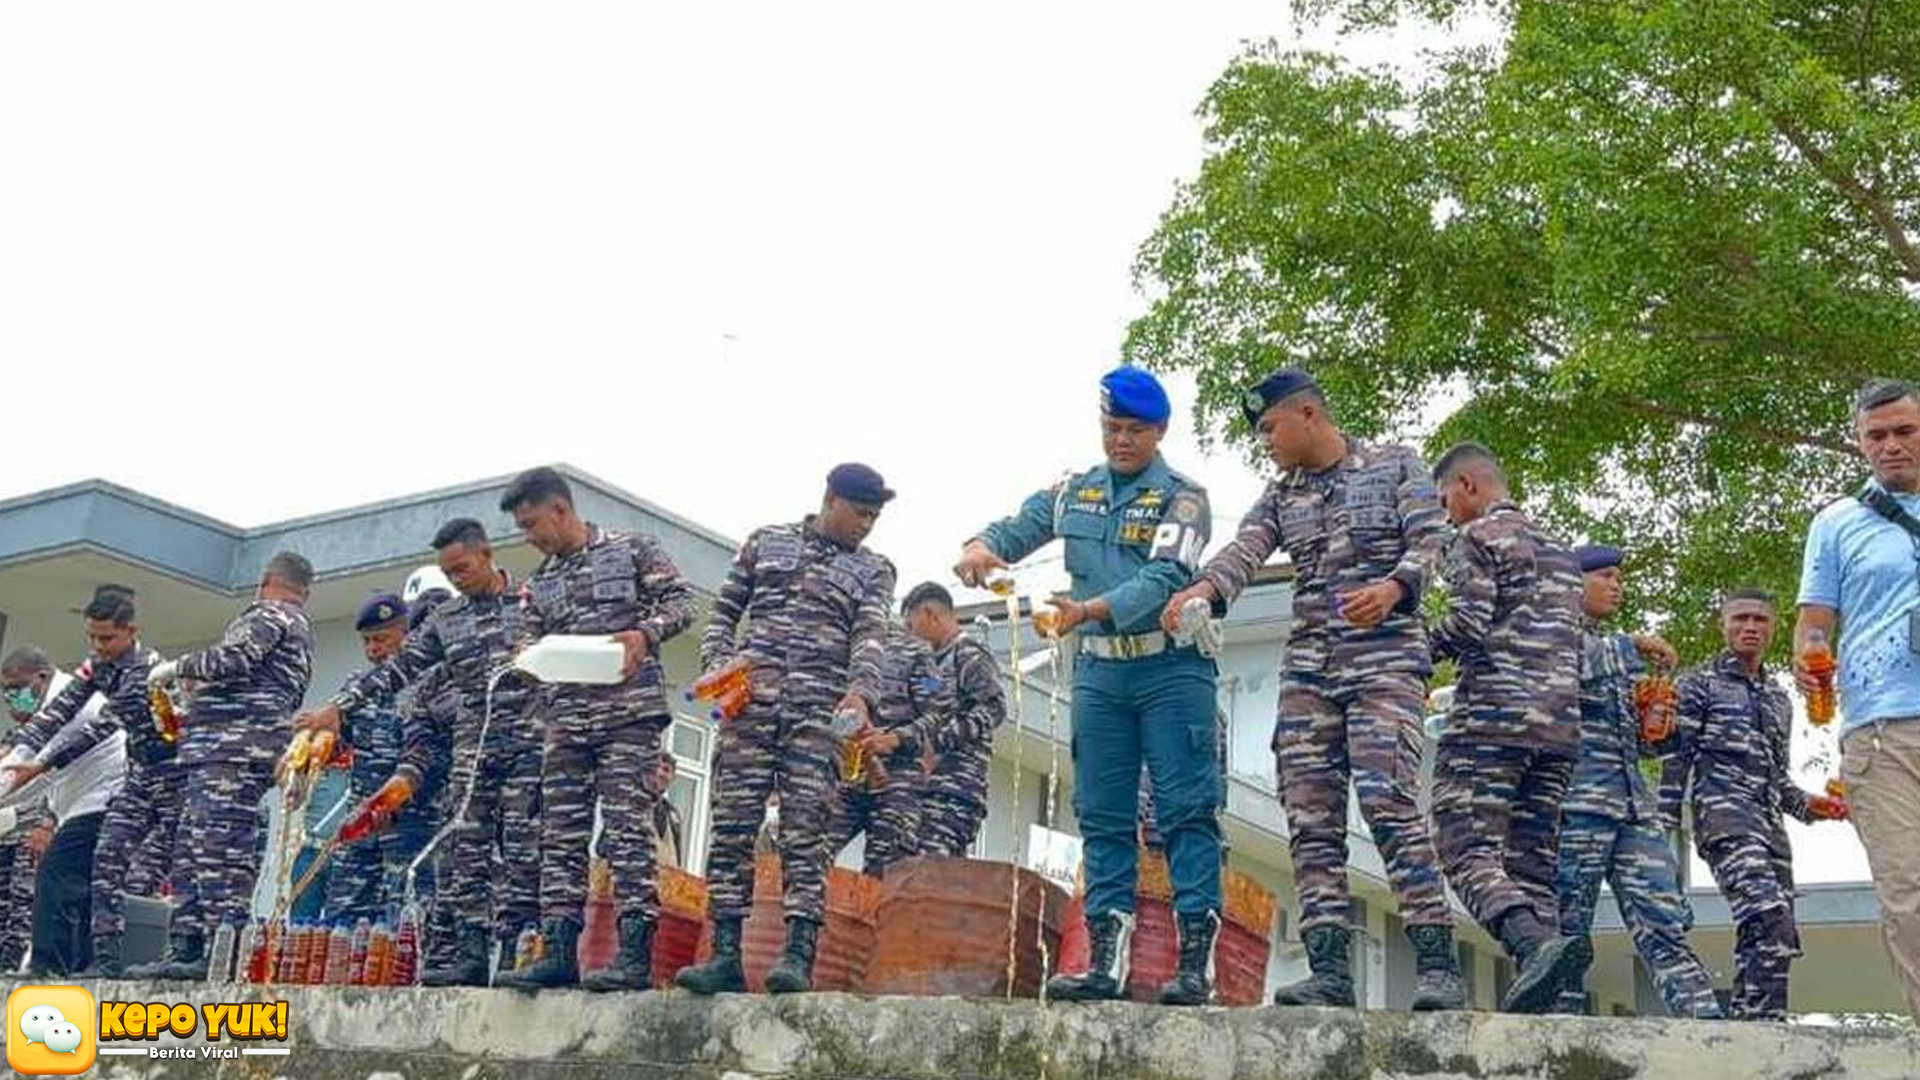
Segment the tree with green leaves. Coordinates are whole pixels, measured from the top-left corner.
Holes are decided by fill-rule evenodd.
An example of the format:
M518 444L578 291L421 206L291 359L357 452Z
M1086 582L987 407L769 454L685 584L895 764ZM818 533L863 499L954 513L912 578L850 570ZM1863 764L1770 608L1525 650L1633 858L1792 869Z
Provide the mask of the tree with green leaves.
M1358 435L1423 435L1430 450L1470 437L1501 454L1530 507L1570 539L1615 542L1628 549L1639 614L1657 616L1688 655L1713 648L1712 596L1729 585L1759 584L1792 601L1808 517L1866 474L1850 445L1850 396L1870 376L1920 376L1920 0L1848 3L1807 0L1630 0L1626 2L1317 0L1308 16L1340 19L1349 31L1420 19L1494 18L1501 40L1429 53L1419 65L1374 69L1271 43L1250 48L1227 68L1203 101L1207 155L1140 250L1135 272L1151 306L1128 330L1127 354L1153 366L1195 373L1198 423L1211 436L1249 442L1236 394L1271 368L1299 362L1326 386L1340 422Z

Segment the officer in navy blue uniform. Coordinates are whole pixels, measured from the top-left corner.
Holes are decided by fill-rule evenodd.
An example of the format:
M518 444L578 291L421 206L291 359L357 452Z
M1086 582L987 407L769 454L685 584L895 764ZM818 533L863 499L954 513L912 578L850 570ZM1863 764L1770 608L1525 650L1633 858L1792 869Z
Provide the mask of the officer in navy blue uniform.
M1090 971L1049 981L1048 995L1063 1000L1115 999L1123 992L1136 884L1136 818L1139 775L1144 757L1169 861L1180 939L1179 969L1160 997L1167 1004L1203 1004L1211 997L1211 956L1220 921L1221 838L1216 813L1222 785L1215 750L1215 666L1190 645L1178 645L1158 624L1167 599L1191 582L1209 535L1210 512L1205 488L1169 467L1158 451L1172 409L1159 382L1142 369L1122 365L1101 379L1104 463L1030 496L1014 516L990 525L967 544L955 572L968 585L979 585L987 572L1023 558L1057 537L1063 540L1071 594L1053 599L1063 633L1078 632L1072 706L1075 806L1085 842Z

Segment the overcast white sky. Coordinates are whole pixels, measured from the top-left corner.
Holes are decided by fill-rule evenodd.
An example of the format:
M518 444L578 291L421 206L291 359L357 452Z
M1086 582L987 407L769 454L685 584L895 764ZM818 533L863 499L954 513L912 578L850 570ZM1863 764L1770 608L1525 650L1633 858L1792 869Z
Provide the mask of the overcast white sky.
M809 510L832 463L866 459L901 492L871 540L912 580L943 577L962 539L1064 469L1098 460L1095 385L1144 302L1130 284L1131 257L1203 150L1195 105L1243 41L1296 33L1284 3L986 3L954 8L891 4L54 4L0 6L0 351L9 374L0 498L97 475L245 526L566 460L731 536ZM1198 453L1179 384L1169 460L1209 485L1223 532L1260 484L1235 456ZM1363 62L1407 62L1435 36L1409 33L1339 46Z

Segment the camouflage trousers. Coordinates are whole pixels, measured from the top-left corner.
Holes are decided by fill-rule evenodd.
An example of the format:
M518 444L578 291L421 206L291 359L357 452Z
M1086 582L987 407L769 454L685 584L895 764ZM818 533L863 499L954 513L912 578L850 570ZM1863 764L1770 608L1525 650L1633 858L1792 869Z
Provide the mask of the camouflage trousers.
M863 873L882 878L890 865L919 855L923 833L921 826L925 779L917 761L902 760L888 763L885 779L840 786L834 808L833 831L828 843L829 860L836 857L858 836L865 832Z
M670 716L662 711L653 715L599 715L549 718L542 771L540 908L543 918L581 921L587 897L589 854L596 797L601 808L602 833L598 848L609 864L621 916L658 917L656 848L652 825L656 793L651 780Z
M1332 678L1292 674L1283 682L1273 742L1281 796L1290 828L1290 846L1301 905L1300 927L1347 924L1349 913L1347 826L1349 778L1383 858L1403 921L1413 925L1452 925L1437 856L1419 801L1425 680L1413 672Z
M1711 976L1686 939L1692 916L1680 888L1676 859L1662 829L1646 821L1623 821L1594 814L1568 813L1560 825L1558 887L1561 934L1572 937L1589 937L1603 882L1610 884L1623 920L1671 1016L1704 1018L1721 1016ZM1561 998L1562 1011L1579 1012L1584 1006L1583 996L1570 988Z
M786 705L774 709L755 704L735 719L721 723L714 769L712 840L708 858L709 905L715 920L744 918L751 909L754 871L754 842L764 818L768 796L778 793L780 805L779 850L783 866L785 916L823 923L825 915L825 875L829 863L828 836L838 780L835 759L837 744L829 729L830 702L812 706Z
M453 937L463 931L484 931L490 939L512 942L517 932L535 923L539 912L541 788L541 755L537 749L516 746L483 755L461 826L451 832L437 853L435 900L430 919L430 954L443 957ZM445 794L448 815L457 814L473 768L472 746L455 745L454 767Z
M90 889L91 935L97 938L121 935L125 930L124 896L158 896L171 862L173 841L182 815L186 786L184 770L174 761L151 764L129 759L125 783L111 798L95 846Z
M1730 1003L1732 1018L1746 1020L1774 1020L1786 1017L1791 961L1802 953L1794 914L1790 856L1783 853L1759 834L1702 837L1698 846L1722 893L1727 899L1736 924L1733 985Z
M1449 883L1477 922L1492 932L1502 916L1515 909L1528 908L1545 926L1557 925L1559 908L1557 895L1559 808L1569 786L1574 758L1533 748L1441 738L1434 767L1432 809L1434 834Z
M927 791L921 802L919 830L919 854L928 857L964 858L968 856L987 814L986 802L944 791Z
M261 797L273 786L273 762L262 762L199 761L183 768L185 786L181 816L174 841L171 872L173 911L169 934L175 940L197 937L208 940L223 921L240 927L250 918L254 890L261 864L255 854L262 823Z
M18 969L32 940L35 888L39 859L29 847L29 839L38 828L52 825L52 817L45 810L19 807L15 829L0 844L0 898L6 905L0 912L0 974L12 973Z

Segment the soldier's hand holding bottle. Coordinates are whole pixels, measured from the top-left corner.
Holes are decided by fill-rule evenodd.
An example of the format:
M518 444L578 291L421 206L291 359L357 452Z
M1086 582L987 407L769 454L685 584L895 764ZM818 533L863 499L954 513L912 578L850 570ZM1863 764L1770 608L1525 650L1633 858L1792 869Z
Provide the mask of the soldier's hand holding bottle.
M961 582L970 587L981 587L989 571L1008 568L1008 564L997 555L981 540L975 539L966 544L959 562L954 566L954 572Z
M1178 635L1181 631L1181 609L1188 601L1198 598L1206 601L1211 605L1218 597L1218 592L1210 581L1201 580L1173 594L1163 609L1160 619L1161 628L1170 635Z
M1679 667L1680 659L1677 649L1664 639L1656 635L1633 635L1632 642L1636 651L1646 662L1664 673L1670 673Z
M311 732L328 731L337 735L341 726L341 711L337 705L327 704L316 709L305 711L295 716L294 725L296 731L303 730Z

